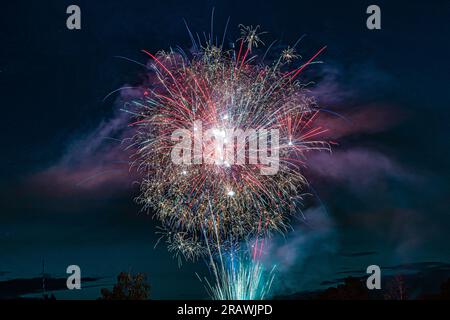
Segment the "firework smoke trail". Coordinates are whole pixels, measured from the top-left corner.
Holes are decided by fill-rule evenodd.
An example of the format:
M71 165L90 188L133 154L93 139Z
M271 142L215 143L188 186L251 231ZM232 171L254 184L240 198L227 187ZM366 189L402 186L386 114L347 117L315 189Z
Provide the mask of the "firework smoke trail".
M194 50L189 55L181 50L161 51L155 54L142 50L152 60L151 70L156 74L156 83L147 88L143 97L130 103L126 111L136 117L132 124L136 132L129 147L137 149L132 163L142 174L141 193L137 200L145 210L152 210L161 224L159 232L169 249L180 260L207 259L215 279L213 286L206 280L212 299L261 299L267 296L274 275L273 268L266 272L261 262L265 240L275 232L285 233L288 228L290 217L298 212L307 182L302 172L306 153L312 150L330 150L330 144L319 137L328 130L314 125L320 111L314 99L306 94L305 88L296 78L326 48L324 47L298 68L289 69L290 63L298 57L294 47L287 47L271 65L259 60L254 52L262 43L259 28L241 26L241 36L237 41L236 49L227 49L213 42L211 35L204 43L196 42L189 30ZM235 135L239 130L247 132L277 130L277 135L270 133L271 155L279 155L276 174L260 174L276 163L247 162L251 152L261 152L261 141L251 135ZM175 135L181 128L188 134L188 150L180 146L179 136ZM202 139L202 133L212 130L214 139ZM189 160L177 163L173 161L173 154ZM195 158L196 150L201 152L201 158ZM193 162L191 150L192 143L194 150ZM246 248L247 243L253 243L250 249Z

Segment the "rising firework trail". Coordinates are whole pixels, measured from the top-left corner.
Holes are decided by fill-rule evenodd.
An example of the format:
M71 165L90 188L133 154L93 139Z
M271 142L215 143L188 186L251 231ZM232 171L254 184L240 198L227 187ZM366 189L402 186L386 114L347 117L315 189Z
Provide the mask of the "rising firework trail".
M160 225L158 232L170 251L181 261L201 258L208 262L214 281L204 280L209 293L213 299L261 299L267 297L274 274L274 265L266 271L261 261L265 243L274 232L284 233L288 230L290 218L299 212L307 182L303 174L306 154L313 150L330 150L330 144L320 138L328 130L315 124L321 110L299 80L299 76L326 48L321 48L306 61L295 68L290 67L293 61L299 58L294 46L284 49L277 59L268 63L255 53L263 44L259 27L240 26L241 36L230 50L213 40L212 35L202 42L189 32L193 45L189 53L179 50L160 51L156 53L142 50L151 60L151 69L157 79L145 88L142 98L134 100L127 109L135 117L130 125L136 129L130 147L136 150L132 163L141 174L140 191L137 201L146 210L153 212Z

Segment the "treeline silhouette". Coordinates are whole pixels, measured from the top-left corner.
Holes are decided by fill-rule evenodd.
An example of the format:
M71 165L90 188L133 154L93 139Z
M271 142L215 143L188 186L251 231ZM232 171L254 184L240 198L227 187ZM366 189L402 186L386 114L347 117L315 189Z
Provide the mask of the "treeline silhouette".
M366 284L366 278L348 277L343 280L343 283L320 292L300 293L288 296L276 297L276 299L315 300L450 300L450 278L444 281L440 286L439 292L432 294L424 294L412 297L411 293L418 288L412 288L408 286L402 275L397 275L385 280L383 283L384 287L380 290L368 290ZM146 300L150 299L150 285L144 273L138 273L134 274L127 272L121 272L117 277L117 281L112 289L102 288L100 300ZM55 300L54 294L50 296L46 295L41 299L48 300Z
M450 300L450 278L441 284L439 293L420 295L414 298L411 297L411 293L413 289L408 287L403 278L400 274L399 276L395 276L388 282L383 290L368 290L366 284L366 278L361 278L349 277L344 279L344 283L339 285L336 287L331 287L319 293L316 297L312 297L312 299L323 300L370 300L374 299L379 300Z
M428 300L450 300L450 277L441 284L439 292L432 294L420 295L413 298L411 295L414 289L409 287L402 275L397 275L385 280L383 290L368 290L366 284L366 278L349 277L345 278L343 282L335 287L330 287L323 291L317 293L308 297L302 296L296 297L300 299L325 300ZM150 285L148 284L146 275L142 273L133 274L125 272L121 272L117 277L117 282L111 290L105 288L101 289L101 300L145 300L150 298Z

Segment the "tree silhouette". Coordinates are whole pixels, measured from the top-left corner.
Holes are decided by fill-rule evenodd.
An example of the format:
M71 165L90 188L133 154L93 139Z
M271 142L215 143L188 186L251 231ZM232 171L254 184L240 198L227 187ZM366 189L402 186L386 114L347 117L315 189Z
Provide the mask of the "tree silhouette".
M387 292L384 296L386 300L408 300L409 298L407 287L404 280L402 275L396 275L393 279L387 286Z
M105 288L101 289L101 293L102 295L101 300L145 300L149 299L150 286L147 282L147 278L145 274L141 273L133 274L125 272L121 272L117 277L117 282L111 291Z
M440 288L440 292L436 294L429 295L422 297L422 299L427 300L450 300L450 278L449 278L441 284Z
M344 280L344 284L338 285L336 288L332 287L327 289L318 296L318 300L365 300L369 299L368 290L365 284L362 279L351 277L349 277Z
M441 285L440 298L443 299L447 300L450 299L450 278L449 278Z

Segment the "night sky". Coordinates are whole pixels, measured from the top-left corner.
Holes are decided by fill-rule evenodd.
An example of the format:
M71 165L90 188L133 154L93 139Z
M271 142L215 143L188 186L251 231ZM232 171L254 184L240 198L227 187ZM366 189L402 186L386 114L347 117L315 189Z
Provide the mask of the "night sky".
M416 290L433 290L433 284L450 275L450 163L449 142L450 126L449 63L450 5L448 1L232 1L111 1L60 1L10 2L2 7L0 65L2 156L0 160L0 297L35 296L40 294L26 279L41 277L43 259L46 273L55 278L64 277L67 265L79 264L83 277L90 278L79 291L60 290L54 292L57 298L93 299L100 296L100 288L112 286L119 271L146 272L150 281L152 298L205 298L205 291L195 274L208 275L204 262L186 263L180 268L162 244L156 247L155 222L133 201L138 193L136 172L129 172L128 156L120 142L129 119L119 110L133 92L125 91L107 95L120 87L140 85L146 69L116 56L126 57L145 64L148 60L141 49L152 52L177 46L189 49L190 42L183 18L194 32L209 32L211 12L215 7L215 32L221 37L228 16L230 21L226 40L230 43L239 36L238 24L259 25L266 32L265 43L278 39L280 48L294 43L300 36L306 35L297 49L304 59L313 55L320 47L327 45L320 64L309 67L303 76L305 81L316 81L310 88L322 106L342 115L331 119L328 124L339 144L331 155L322 153L312 155L305 173L312 186L310 199L306 201L304 211L306 220L296 219L285 238L275 237L268 248L268 264L277 263L278 271L273 293L277 296L318 289L334 284L347 275L363 275L368 264L378 264L384 274L422 274L424 281ZM373 2L382 8L382 30L366 29L366 7ZM83 29L75 31L66 29L66 7L71 4L80 5ZM6 289L13 279L20 279L15 290Z

